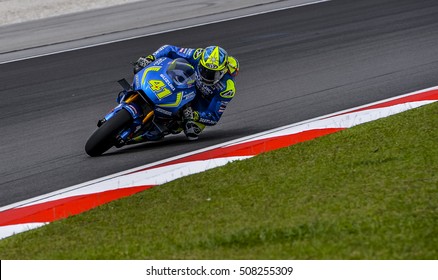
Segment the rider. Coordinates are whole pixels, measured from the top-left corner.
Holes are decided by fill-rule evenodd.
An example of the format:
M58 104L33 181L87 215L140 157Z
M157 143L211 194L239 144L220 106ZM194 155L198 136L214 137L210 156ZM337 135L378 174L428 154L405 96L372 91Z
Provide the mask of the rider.
M213 126L219 121L226 107L235 94L235 86L234 79L237 75L239 71L239 62L233 57L228 55L224 49L218 46L212 46L194 49L190 48L185 48L169 45L164 45L152 54L145 57L140 57L134 65L134 73L136 73L158 58L167 57L172 59L183 58L189 62L196 69L196 83L197 95L190 105L183 109L184 133L189 140L197 140L198 136L206 126Z

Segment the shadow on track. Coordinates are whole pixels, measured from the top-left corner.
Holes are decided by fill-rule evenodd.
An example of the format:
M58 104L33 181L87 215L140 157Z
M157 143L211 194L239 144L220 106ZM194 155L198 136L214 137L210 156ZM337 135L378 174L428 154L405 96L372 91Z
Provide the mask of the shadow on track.
M117 150L113 149L101 156L111 156L132 154L152 150L157 152L161 149L180 151L180 153L176 153L175 155L188 152L188 150L193 151L227 142L236 139L255 133L255 130L244 131L235 129L237 130L217 130L207 131L200 135L199 139L195 141L190 141L186 139L183 133L176 135L172 135L158 141L153 141L136 144L125 146ZM193 147L193 149L189 149L189 147Z

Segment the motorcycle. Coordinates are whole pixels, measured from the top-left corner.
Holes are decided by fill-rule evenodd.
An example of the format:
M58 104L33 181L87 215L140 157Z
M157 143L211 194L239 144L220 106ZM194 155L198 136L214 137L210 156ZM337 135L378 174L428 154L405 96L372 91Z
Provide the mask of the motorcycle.
M176 134L182 131L182 109L190 103L196 97L195 82L195 70L186 60L179 58L173 60L169 58L161 58L147 66L134 75L132 86L125 78L118 81L123 89L119 94L117 98L118 105L103 118L98 121L96 130L89 138L85 146L85 150L88 155L93 157L101 155L114 146L118 148L127 145L150 141L157 141L170 134Z

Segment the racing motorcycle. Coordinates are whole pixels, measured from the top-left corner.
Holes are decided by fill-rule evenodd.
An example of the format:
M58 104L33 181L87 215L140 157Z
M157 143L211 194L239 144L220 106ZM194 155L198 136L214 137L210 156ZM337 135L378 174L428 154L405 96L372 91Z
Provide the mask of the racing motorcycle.
M158 140L169 134L176 134L182 131L182 109L194 99L196 94L195 85L195 70L186 60L179 58L173 60L169 58L160 58L134 75L132 85L125 79L117 81L123 88L117 98L118 105L103 118L98 121L96 130L90 137L86 143L85 148L86 153L92 157L101 155L114 146L119 148L125 145Z

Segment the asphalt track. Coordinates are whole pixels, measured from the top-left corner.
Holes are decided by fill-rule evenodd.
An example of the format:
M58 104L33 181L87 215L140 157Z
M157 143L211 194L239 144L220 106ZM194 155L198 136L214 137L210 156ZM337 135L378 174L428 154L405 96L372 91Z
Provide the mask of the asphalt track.
M0 65L0 207L5 205L148 163L262 131L421 89L438 85L438 2L433 0L418 1L412 0L382 1L378 0L350 1L334 1L281 11L142 38ZM143 144L112 150L107 155L97 158L89 158L84 151L85 141L94 130L97 120L115 105L115 98L119 89L116 81L122 77L132 78L130 62L141 55L150 53L165 43L191 47L219 44L240 60L241 72L237 79L237 93L218 125L207 129L197 142L188 142L183 135L168 138L161 142Z

